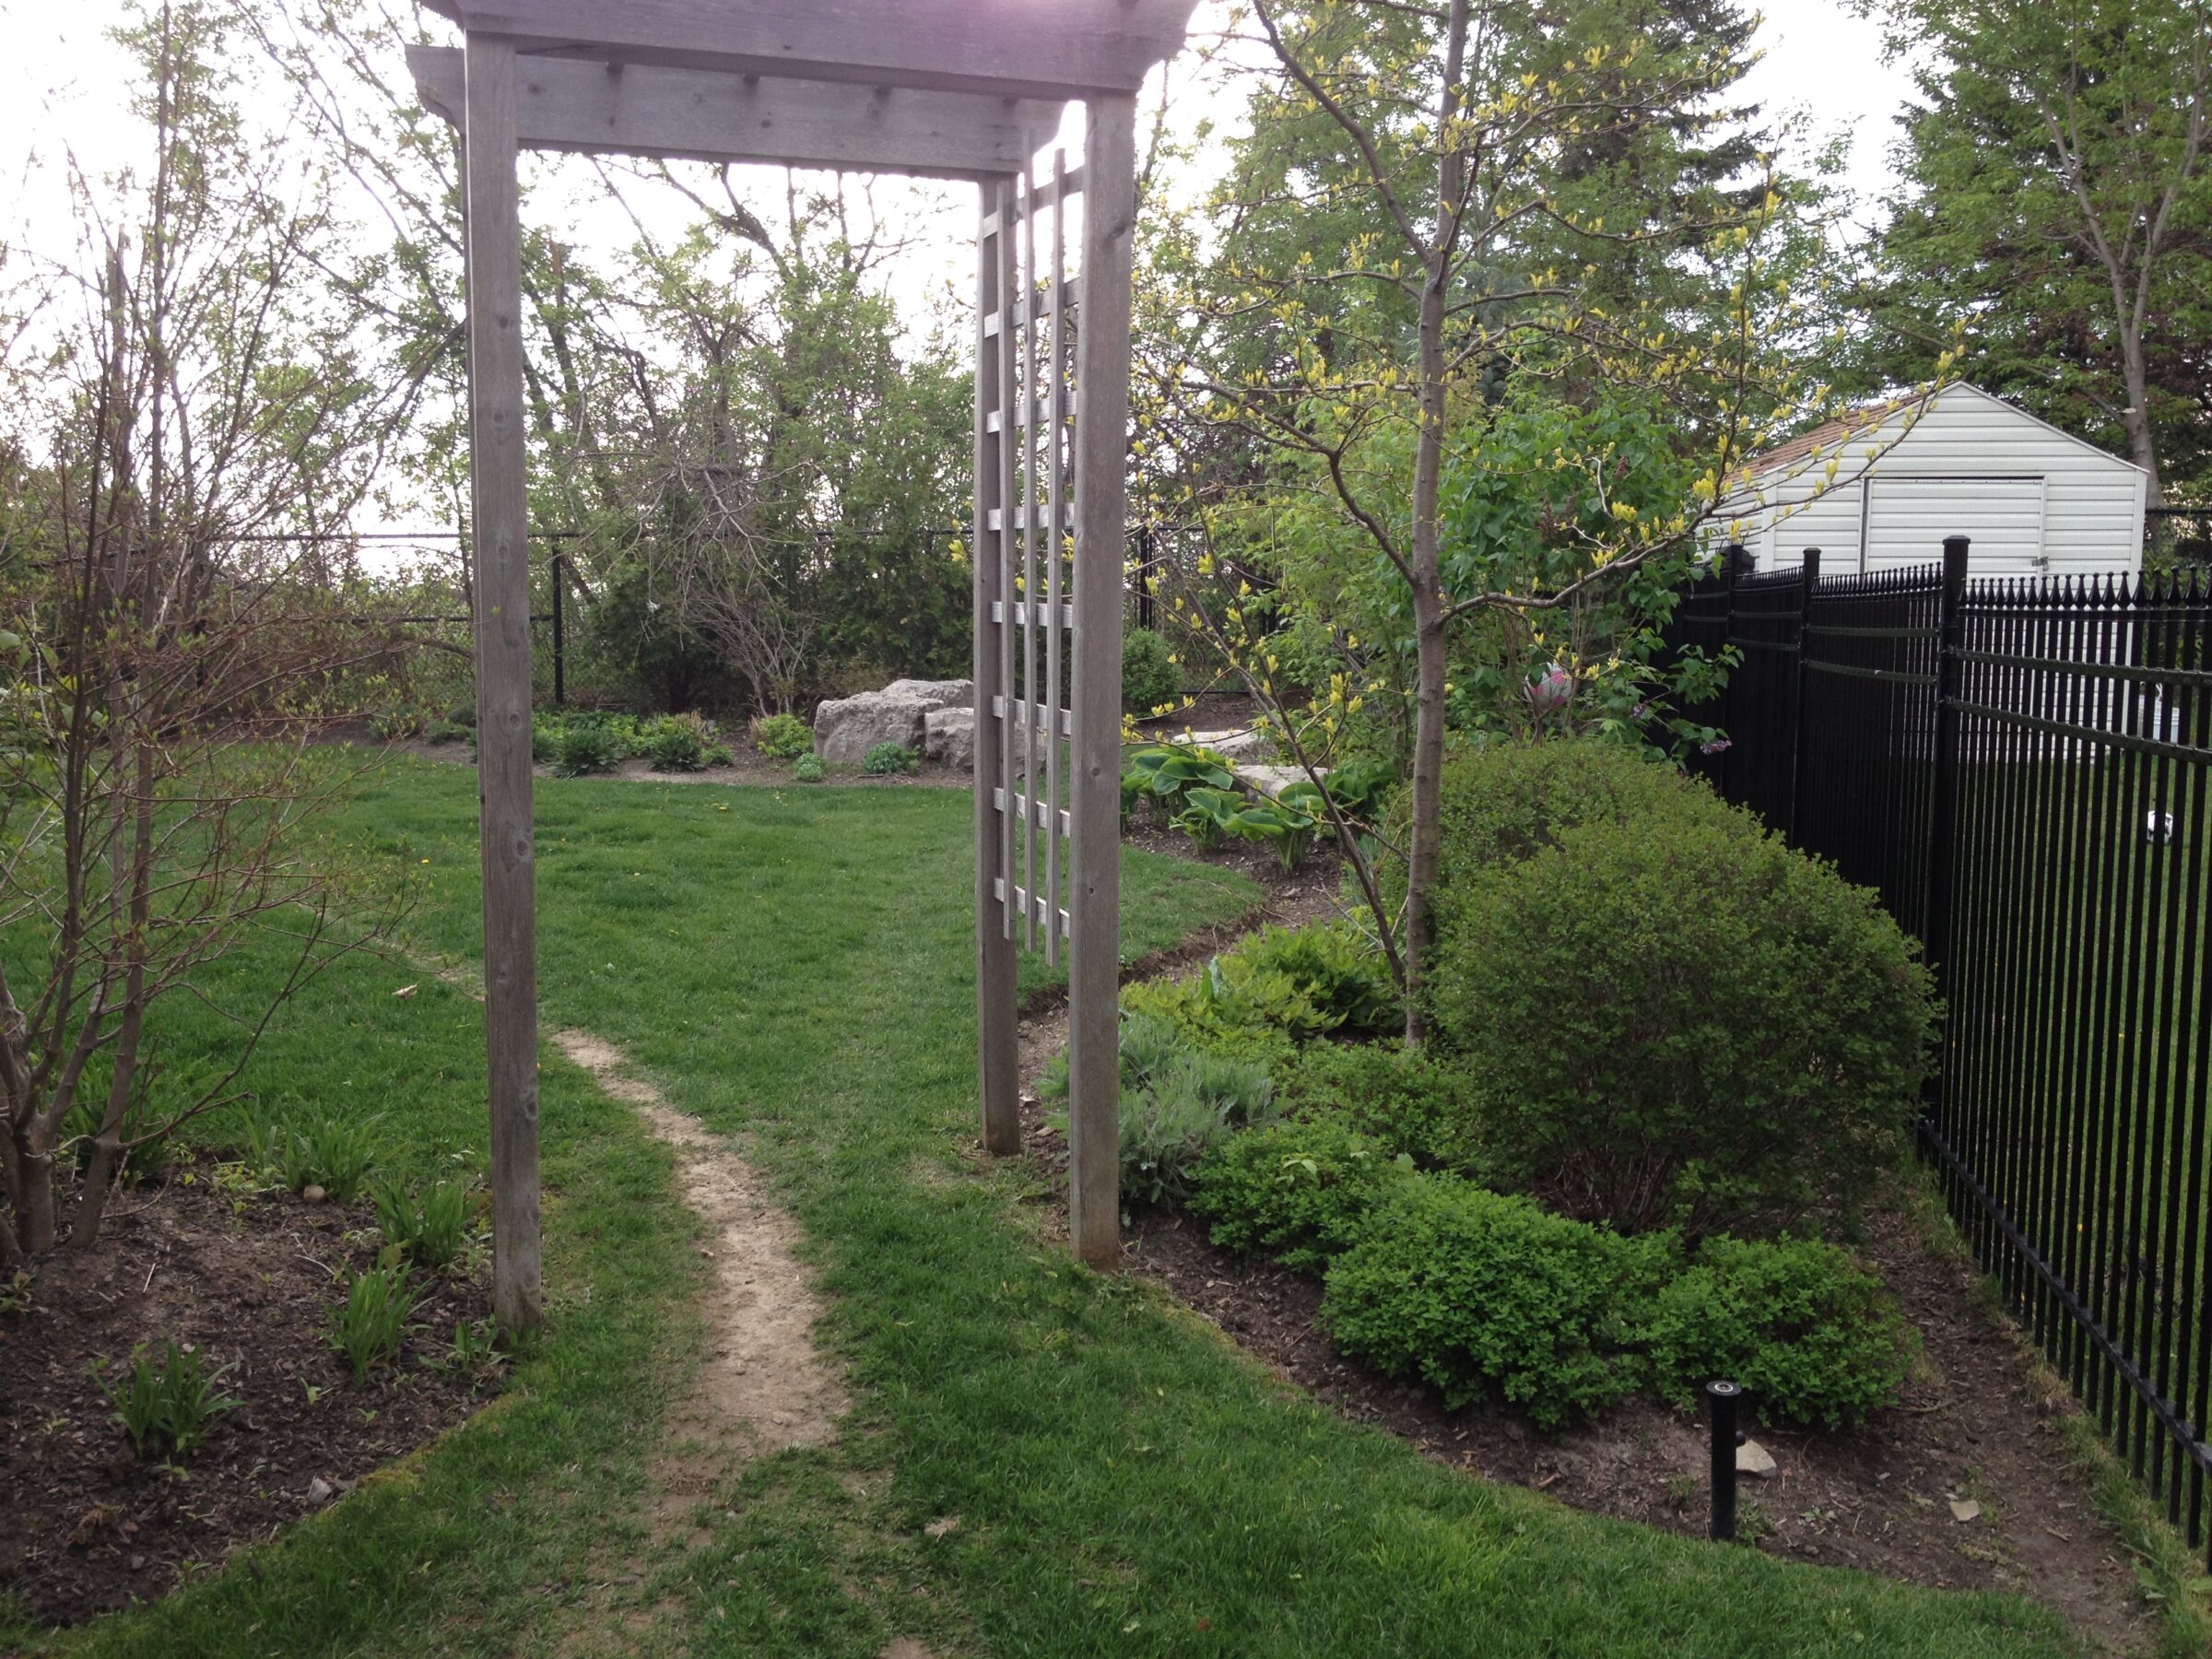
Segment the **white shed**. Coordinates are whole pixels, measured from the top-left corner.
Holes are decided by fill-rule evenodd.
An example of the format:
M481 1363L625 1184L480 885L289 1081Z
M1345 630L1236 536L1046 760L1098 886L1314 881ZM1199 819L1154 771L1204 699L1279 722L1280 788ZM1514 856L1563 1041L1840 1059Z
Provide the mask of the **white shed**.
M1978 577L2137 573L2141 562L2147 477L2140 468L1969 384L1954 382L1927 396L1863 410L1808 432L1751 463L1751 482L1724 505L1719 523L1733 522L1759 571L1794 568L1807 547L1820 547L1824 576L1936 563L1945 536L1971 536L1970 571Z

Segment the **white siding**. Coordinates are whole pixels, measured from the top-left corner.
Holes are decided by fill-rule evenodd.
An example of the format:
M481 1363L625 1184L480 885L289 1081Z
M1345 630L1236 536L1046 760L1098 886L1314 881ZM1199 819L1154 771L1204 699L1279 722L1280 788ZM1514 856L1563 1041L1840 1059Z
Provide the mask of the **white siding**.
M1969 559L1972 575L1986 577L2031 577L2041 574L2045 541L2045 503L2048 477L1934 477L1900 471L1880 471L1864 487L1871 492L1866 522L1866 551L1863 569L1872 571L1939 562L1944 538L1961 533L1973 538Z
M1947 535L1968 535L1975 543L1970 564L1977 576L2128 572L2139 571L2145 479L2139 469L1962 382L1941 390L1912 418L1901 412L1818 461L1800 461L1760 477L1758 493L1729 504L1761 570L1794 566L1804 547L1821 547L1825 571L1831 574L1936 562Z

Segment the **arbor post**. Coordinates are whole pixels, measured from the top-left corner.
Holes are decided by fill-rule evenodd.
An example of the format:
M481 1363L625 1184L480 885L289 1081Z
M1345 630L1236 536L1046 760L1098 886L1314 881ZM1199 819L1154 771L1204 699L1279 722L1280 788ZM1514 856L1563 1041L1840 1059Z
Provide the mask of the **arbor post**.
M993 1155L1010 1155L1019 1150L1018 1054L1017 942L1012 924L1012 823L1003 802L1013 794L1007 723L1013 712L1008 630L1014 596L1006 581L1006 537L1012 535L1012 478L1005 463L1006 434L993 429L1010 423L1014 394L1009 340L991 324L1005 311L1015 284L1009 182L1000 180L981 186L975 394L975 513L971 553L975 728L974 795L979 1082L982 1144Z
M480 830L493 1235L493 1309L501 1329L519 1335L542 1322L538 1162L533 789L531 730L531 598L526 513L517 139L517 64L512 41L470 33L465 43L466 282Z
M1135 207L1135 98L1102 94L1088 101L1081 314L1077 331L1075 586L1070 998L1070 1230L1077 1256L1095 1265L1111 1267L1119 1257L1118 881L1124 567L1126 510L1131 291Z

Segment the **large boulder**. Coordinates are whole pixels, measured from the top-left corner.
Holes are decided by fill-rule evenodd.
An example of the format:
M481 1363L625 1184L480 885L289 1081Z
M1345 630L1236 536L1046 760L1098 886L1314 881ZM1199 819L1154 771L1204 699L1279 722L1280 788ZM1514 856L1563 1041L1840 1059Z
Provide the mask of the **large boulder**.
M919 755L924 749L926 716L941 704L913 696L891 695L888 690L826 701L818 706L815 717L815 748L829 767L858 768L872 747L892 742Z
M975 712L971 707L947 707L930 711L925 717L925 759L965 771L972 771L975 760L976 733Z
M972 680L959 679L935 681L913 679L898 679L886 686L878 695L917 699L936 707L963 707L972 710L974 702L974 688Z
M1263 731L1254 726L1220 731L1193 732L1173 740L1208 749L1226 759L1235 761L1266 761L1275 759L1275 747L1271 738Z

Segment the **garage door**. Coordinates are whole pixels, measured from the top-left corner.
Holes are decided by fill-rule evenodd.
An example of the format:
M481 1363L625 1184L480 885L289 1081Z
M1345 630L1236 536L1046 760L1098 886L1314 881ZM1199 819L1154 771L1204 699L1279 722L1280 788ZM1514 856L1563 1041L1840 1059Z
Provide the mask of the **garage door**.
M1961 534L1973 540L1969 562L1974 577L2040 575L2046 483L2040 477L1938 477L1883 476L1870 480L1865 568L1872 571L1939 563L1944 538Z

